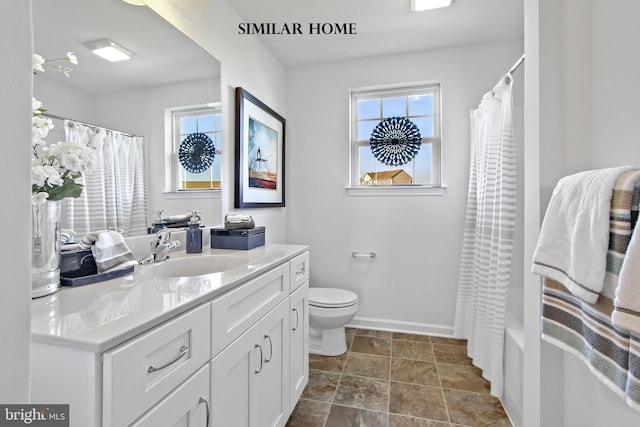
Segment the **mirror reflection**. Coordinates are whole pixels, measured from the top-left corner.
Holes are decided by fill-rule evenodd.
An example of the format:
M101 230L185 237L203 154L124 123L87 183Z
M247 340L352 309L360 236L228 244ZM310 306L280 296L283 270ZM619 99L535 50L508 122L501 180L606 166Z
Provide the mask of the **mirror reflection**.
M45 71L34 78L34 97L42 103L55 126L45 141L53 143L70 138L89 138L105 162L92 177L87 176L83 198L64 200L62 226L76 231L76 240L89 231L104 228L121 228L128 236L146 233L158 211L163 210L163 217L177 218L187 214L188 210L199 210L204 226L220 223L220 122L220 62L147 7L134 6L120 1L88 0L33 0L34 52L49 60L64 57L71 51L77 57L78 65L58 61L45 63ZM181 138L196 132L201 133L212 149L207 168L185 169L178 156ZM88 46L104 39L118 44L131 53L131 59L110 62L92 53ZM50 64L73 68L68 77Z

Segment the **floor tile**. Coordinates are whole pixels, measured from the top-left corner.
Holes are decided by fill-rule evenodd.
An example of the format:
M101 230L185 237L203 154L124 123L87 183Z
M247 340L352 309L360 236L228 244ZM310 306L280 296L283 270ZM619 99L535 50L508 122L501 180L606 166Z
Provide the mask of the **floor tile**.
M393 358L391 364L391 381L411 383L436 387L441 386L435 362L428 362L404 359Z
M351 347L351 345L355 337L355 330L354 330L351 332L347 331L345 335L346 335L346 339L347 351L349 351Z
M394 414L389 414L389 422L388 427L448 427L451 425L449 423L432 420L425 419L406 416Z
M393 335L393 339L407 340L411 341L428 342L432 342L430 336L424 335L413 334L403 333L394 332Z
M388 331L373 330L363 329L357 329L356 331L356 335L361 336L365 336L377 338L390 339L392 338L393 333Z
M437 363L438 371L443 389L449 389L460 390L487 394L490 393L490 382L483 378L481 369L474 366L470 366L449 364Z
M455 345L467 347L467 340L441 337L436 337L432 336L430 341L434 344L440 344Z
M445 397L452 423L477 427L510 427L511 424L498 398L490 395L451 390L444 390Z
M378 411L388 411L389 391L389 381L346 375L343 374L338 385L333 402L334 404Z
M399 358L426 361L435 361L433 350L431 343L426 342L422 342L399 340L393 340L392 347L392 356L395 358Z
M433 343L433 349L435 356L436 361L442 363L470 365L472 364L472 360L467 356L467 350L466 346L443 344L437 344Z
M331 356L324 356L309 354L309 368L312 369L332 372L341 373L343 370L347 357L347 353L343 354L344 355L329 357Z
M331 403L334 396L340 376L340 374L330 372L314 370L309 370L309 381L303 392L302 398L304 398Z
M301 399L297 404L285 427L323 427L329 413L331 405L327 403L320 402L303 399Z
M389 404L389 412L397 414L448 422L449 419L442 391L440 388L395 382L391 382Z
M348 355L344 370L344 374L356 375L381 379L389 380L390 376L390 358L385 356L380 356L362 353L350 352Z
M384 356L389 356L391 353L391 346L392 340L388 339L360 336L356 335L351 346L350 352L355 352L379 355Z
M336 405L332 405L325 427L387 427L388 413L384 412L372 411Z

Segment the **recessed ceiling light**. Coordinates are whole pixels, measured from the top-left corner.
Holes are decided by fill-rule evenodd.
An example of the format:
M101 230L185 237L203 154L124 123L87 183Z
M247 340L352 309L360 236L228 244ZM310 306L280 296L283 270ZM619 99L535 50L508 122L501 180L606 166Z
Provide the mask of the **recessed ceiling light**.
M146 4L144 1L140 0L121 0L124 2L132 5L139 6L146 6Z
M83 44L95 54L111 62L115 62L129 59L136 54L108 39L99 40L85 43Z
M411 0L411 11L421 11L440 8L450 6L453 0Z

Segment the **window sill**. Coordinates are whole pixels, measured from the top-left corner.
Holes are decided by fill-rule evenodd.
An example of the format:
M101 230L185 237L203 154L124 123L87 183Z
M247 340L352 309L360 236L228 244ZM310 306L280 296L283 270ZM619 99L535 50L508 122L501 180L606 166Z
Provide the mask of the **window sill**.
M173 191L163 192L162 195L164 199L221 199L222 195L222 190L189 190L187 191Z
M399 185L395 186L373 186L347 187L346 189L349 196L441 196L445 194L447 186L441 186Z

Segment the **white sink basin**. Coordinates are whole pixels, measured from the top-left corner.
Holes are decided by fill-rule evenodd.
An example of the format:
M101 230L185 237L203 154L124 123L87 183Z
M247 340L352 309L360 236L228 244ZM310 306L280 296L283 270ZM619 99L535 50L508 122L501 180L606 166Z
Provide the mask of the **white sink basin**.
M198 255L175 258L170 258L155 264L149 264L139 271L144 275L154 277L186 277L204 275L226 271L238 268L248 264L248 260L244 257L234 255L218 254L213 255Z

